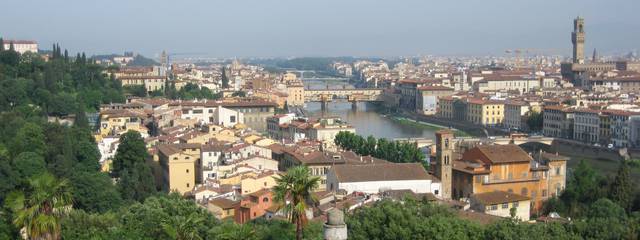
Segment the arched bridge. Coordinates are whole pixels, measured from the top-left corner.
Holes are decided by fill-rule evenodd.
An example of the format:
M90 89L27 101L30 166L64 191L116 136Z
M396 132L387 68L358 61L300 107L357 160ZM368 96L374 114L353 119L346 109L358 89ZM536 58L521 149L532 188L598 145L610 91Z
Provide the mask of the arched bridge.
M383 89L371 88L358 88L354 89L329 89L309 90L305 90L305 102L330 102L336 100L346 100L352 102L365 102L382 101L382 95Z

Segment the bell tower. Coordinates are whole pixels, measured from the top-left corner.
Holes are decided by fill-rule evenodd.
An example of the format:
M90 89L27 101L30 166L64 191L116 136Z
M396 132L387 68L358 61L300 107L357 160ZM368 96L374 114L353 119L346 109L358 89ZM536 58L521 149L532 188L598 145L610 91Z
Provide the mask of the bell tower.
M584 63L585 60L584 51L585 34L584 29L584 19L580 17L577 17L574 21L574 29L572 33L573 53L573 63L580 63L580 64Z
M454 136L452 132L448 130L441 130L436 132L436 165L434 169L434 173L441 181L441 196L445 199L451 199L452 185L452 157L454 146L453 140Z

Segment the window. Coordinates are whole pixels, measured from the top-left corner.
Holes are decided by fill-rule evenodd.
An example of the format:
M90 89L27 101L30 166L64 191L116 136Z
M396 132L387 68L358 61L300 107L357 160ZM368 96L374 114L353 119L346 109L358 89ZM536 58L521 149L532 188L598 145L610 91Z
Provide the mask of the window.
M203 113L203 110L201 109L197 109L199 110L193 110L194 115L195 114L199 114Z
M509 204L507 203L503 203L502 205L502 209L507 209L509 206Z
M546 197L547 195L547 191L548 190L544 189L542 191L542 197Z
M230 121L231 123L235 123L236 121L236 116L230 116Z
M189 169L186 169L186 173L189 173Z
M513 202L513 208L517 208L519 206L519 202Z
M476 177L475 175L475 182L477 183L481 183L482 179L482 176L481 175L477 175Z
M187 182L186 187L190 187L190 184L188 183Z
M509 193L513 193L513 189L509 188L508 191Z
M555 170L555 175L561 175L561 168L560 167L556 167Z
M495 205L491 205L489 209L492 210L497 210L498 208L498 206L494 204Z
M268 197L264 197L263 200L263 202L269 202L269 198Z
M521 191L521 195L526 196L527 196L528 192L528 190L525 186L525 188L522 188Z
M532 190L531 193L531 198L534 199L537 197L537 191L536 190Z

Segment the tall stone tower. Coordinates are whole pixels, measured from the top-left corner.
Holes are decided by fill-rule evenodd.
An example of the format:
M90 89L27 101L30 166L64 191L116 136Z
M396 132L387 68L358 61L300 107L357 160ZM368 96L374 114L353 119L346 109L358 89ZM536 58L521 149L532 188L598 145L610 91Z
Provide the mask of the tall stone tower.
M573 63L580 63L580 64L584 63L585 60L584 51L585 34L584 29L584 19L580 17L577 17L574 21L574 29L572 33L573 53Z
M454 135L451 131L447 130L441 130L436 132L436 163L434 173L441 181L441 196L445 199L451 199L452 189L452 156L454 148L454 144L453 141Z

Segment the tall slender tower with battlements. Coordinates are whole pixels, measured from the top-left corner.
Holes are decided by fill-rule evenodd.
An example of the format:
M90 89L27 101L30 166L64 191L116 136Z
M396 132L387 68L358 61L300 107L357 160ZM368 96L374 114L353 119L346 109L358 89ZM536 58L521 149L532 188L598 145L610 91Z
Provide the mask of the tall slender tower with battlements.
M585 34L584 29L584 19L578 16L574 21L574 29L572 33L573 53L573 63L578 63L583 64L585 60L584 51Z

